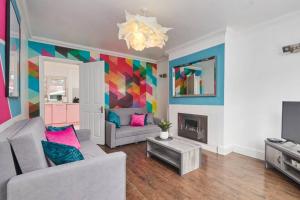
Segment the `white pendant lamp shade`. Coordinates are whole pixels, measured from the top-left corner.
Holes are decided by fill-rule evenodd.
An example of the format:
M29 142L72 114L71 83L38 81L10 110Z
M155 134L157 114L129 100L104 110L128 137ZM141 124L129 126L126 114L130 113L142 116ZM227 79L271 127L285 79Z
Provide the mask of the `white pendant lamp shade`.
M138 51L142 51L146 48L154 47L158 47L162 48L165 44L169 37L166 35L167 31L171 29L171 28L162 27L157 21L155 17L149 17L137 15L133 15L125 11L126 15L126 22L118 24L119 30L119 39L125 39L128 49L132 48Z

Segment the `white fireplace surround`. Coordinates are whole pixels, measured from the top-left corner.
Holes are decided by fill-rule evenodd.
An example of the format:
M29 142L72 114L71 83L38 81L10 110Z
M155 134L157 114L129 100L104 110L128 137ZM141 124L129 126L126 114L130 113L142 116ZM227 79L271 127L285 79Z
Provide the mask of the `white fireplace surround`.
M188 105L170 104L169 107L169 120L172 124L172 128L170 130L170 134L173 136L178 136L178 130L177 132L178 126L178 113L184 113L191 114L204 115L208 116L208 139L207 144L201 143L200 143L203 149L214 152L224 154L217 148L221 146L222 146L223 137L224 129L224 108L222 105L218 106L210 105Z

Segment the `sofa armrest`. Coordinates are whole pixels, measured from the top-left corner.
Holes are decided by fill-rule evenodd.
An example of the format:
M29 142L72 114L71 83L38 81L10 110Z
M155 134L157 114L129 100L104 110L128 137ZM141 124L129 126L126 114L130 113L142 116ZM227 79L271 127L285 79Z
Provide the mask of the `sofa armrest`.
M48 168L39 170L16 176L10 179L7 186L7 200L31 200L35 199L52 200L63 200L67 199L78 200L87 199L91 200L106 199L126 199L126 155L122 152L117 152L94 158L87 160L80 161Z
M78 129L80 130L76 130L76 132L78 139L80 142L83 141L90 140L91 135L91 131L88 129Z
M105 140L107 145L111 148L117 147L116 146L116 125L114 123L107 121L105 121Z

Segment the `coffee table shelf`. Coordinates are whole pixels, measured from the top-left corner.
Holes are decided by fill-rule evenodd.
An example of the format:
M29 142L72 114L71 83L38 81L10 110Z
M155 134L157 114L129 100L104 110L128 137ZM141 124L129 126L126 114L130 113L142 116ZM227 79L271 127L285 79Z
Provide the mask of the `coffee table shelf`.
M147 157L154 156L175 167L179 169L181 176L200 167L201 163L201 148L200 144L195 142L179 138L181 137L175 137L170 141L165 141L157 140L153 137L149 137L147 140Z
M180 161L178 159L172 158L173 157L167 155L163 153L158 150L148 150L148 153L157 157L161 159L175 167L178 168L180 167Z

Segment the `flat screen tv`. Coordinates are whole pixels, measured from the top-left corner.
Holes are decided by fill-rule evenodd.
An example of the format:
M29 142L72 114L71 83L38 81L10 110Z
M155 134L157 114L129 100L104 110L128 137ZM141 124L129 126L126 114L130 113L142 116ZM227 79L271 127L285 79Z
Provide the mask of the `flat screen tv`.
M295 143L300 144L300 102L283 102L282 111L282 138Z

